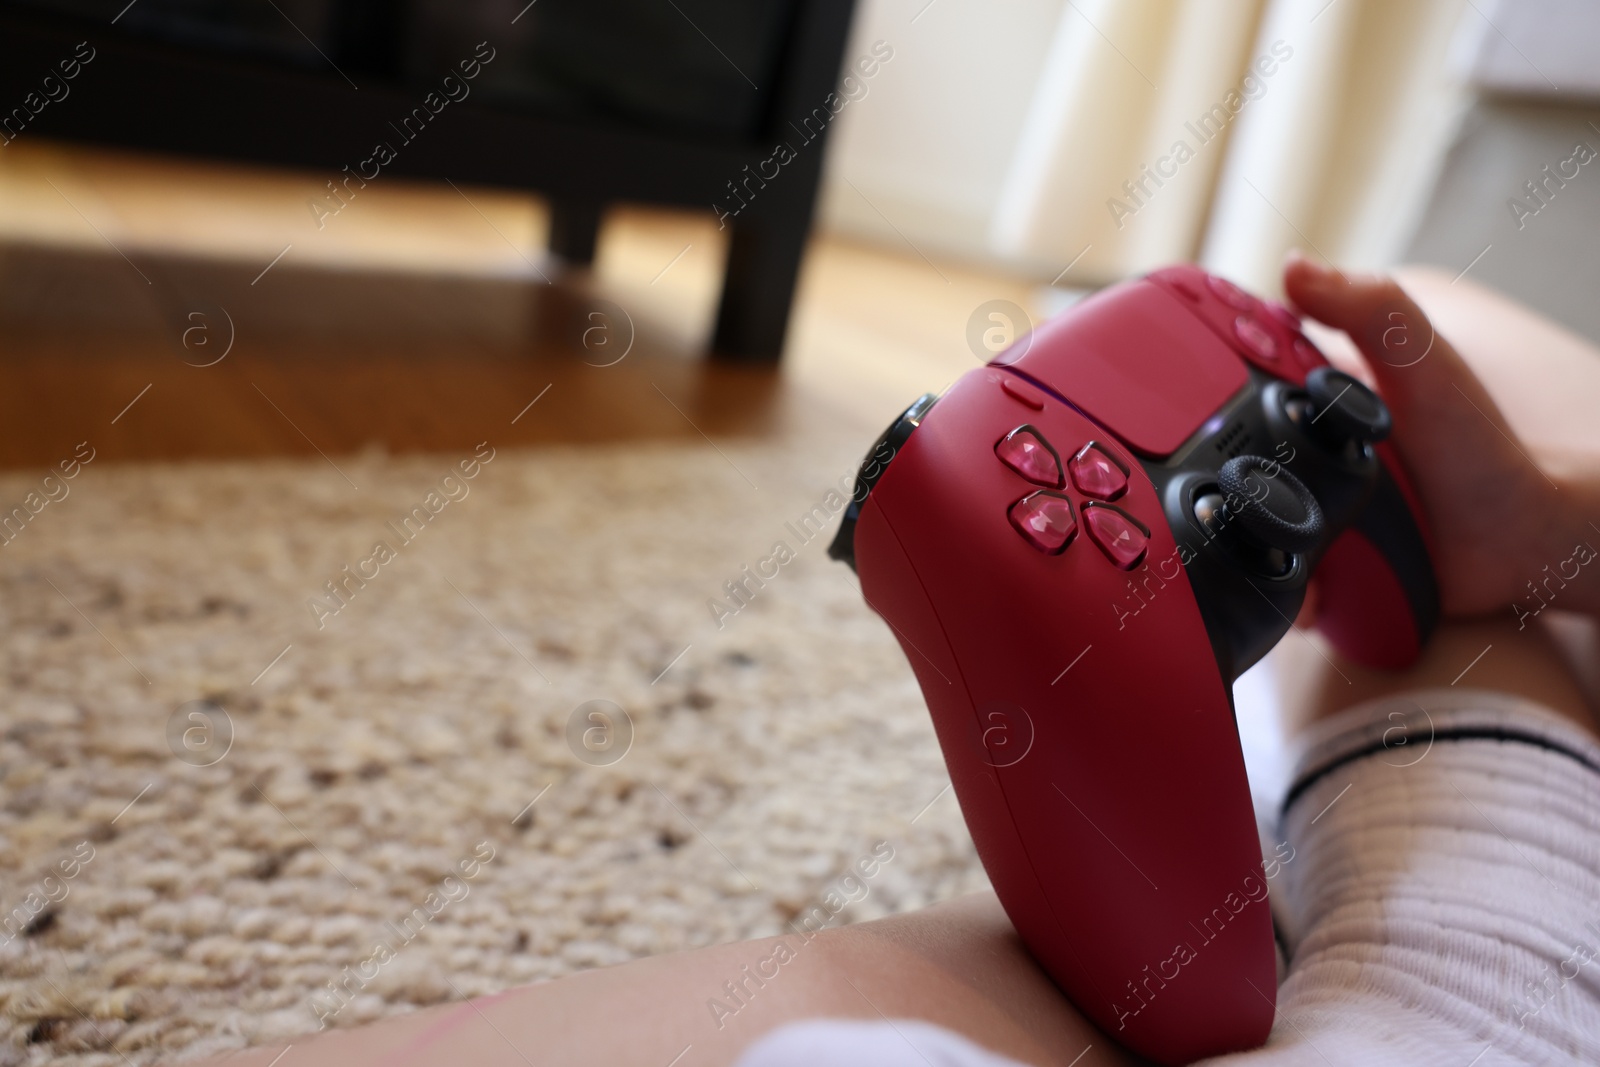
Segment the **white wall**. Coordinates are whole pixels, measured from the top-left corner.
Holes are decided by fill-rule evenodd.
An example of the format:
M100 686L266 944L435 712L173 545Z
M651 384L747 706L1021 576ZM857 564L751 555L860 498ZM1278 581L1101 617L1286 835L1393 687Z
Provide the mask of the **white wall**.
M1064 5L1063 0L860 0L845 57L847 66L882 39L894 49L894 56L867 85L868 94L843 109L832 132L820 203L820 224L831 231L904 247L907 239L926 254L948 253L967 260L994 261L987 242L990 222L1032 95Z

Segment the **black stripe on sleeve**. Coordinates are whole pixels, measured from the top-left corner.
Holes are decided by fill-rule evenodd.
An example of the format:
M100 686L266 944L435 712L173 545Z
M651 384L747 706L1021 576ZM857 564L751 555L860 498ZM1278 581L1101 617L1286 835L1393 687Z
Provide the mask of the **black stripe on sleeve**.
M1525 744L1568 757L1596 774L1600 774L1600 764L1583 752L1534 733L1503 727L1460 727L1434 732L1431 742L1487 741ZM1410 743L1389 744L1381 739L1342 755L1303 774L1290 788L1282 805L1282 812L1285 817L1294 803L1315 784L1333 771L1354 761L1387 751L1401 749Z

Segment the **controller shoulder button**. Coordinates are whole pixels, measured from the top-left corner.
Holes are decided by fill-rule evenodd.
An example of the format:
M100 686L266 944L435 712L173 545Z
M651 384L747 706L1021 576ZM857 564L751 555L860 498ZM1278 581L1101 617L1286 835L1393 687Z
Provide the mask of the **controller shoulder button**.
M1000 381L1001 389L1009 396L1028 407L1037 410L1042 410L1045 402L1044 396L1035 388L1019 380L1009 376L1001 376Z
M1297 337L1292 344L1292 349L1296 357L1304 367L1313 368L1324 365L1326 361L1320 352L1311 342L1302 337Z
M1049 491L1038 491L1014 503L1009 510L1008 517L1013 526L1024 539L1036 549L1047 554L1061 553L1075 536L1077 524L1070 499L1063 494Z
M1269 315L1277 322L1292 334L1297 334L1301 331L1302 323L1299 317L1283 303L1275 300L1268 300L1263 302Z
M1165 277L1166 282L1175 291L1190 301L1198 304L1202 298L1202 292L1192 279L1175 272Z
M1091 503L1084 506L1083 521L1089 536L1115 565L1124 570L1131 570L1143 560L1148 547L1149 529L1121 509L1109 505Z
M1234 320L1233 329L1236 338L1249 355L1260 361L1274 362L1279 355L1277 342L1271 333L1252 315L1240 315Z
M1229 306L1241 311L1257 311L1260 301L1249 293L1225 279L1215 275L1207 275L1207 284L1213 294Z
M1011 431L995 445L995 454L1008 467L1022 477L1035 484L1055 488L1063 487L1064 481L1060 459L1055 450L1033 426L1025 424Z
M1129 485L1127 467L1097 443L1091 442L1083 447L1068 464L1073 484L1085 495L1103 500L1114 500L1124 493Z

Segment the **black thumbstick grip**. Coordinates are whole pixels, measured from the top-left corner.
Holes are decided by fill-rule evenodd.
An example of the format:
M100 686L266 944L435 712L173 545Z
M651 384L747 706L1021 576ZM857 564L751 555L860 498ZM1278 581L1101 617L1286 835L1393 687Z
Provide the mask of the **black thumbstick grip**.
M1267 546L1291 553L1308 551L1322 540L1325 523L1322 509L1310 490L1297 478L1279 464L1259 456L1242 455L1226 462L1218 472L1218 484L1224 495L1227 512L1250 535Z
M893 459L937 401L938 395L926 392L910 405L877 440L860 467L850 503L847 507L839 529L827 552L831 559L843 562L855 570L854 531L861 512L861 507Z
M1312 425L1342 439L1374 444L1384 440L1392 430L1392 417L1385 403L1376 393L1350 374L1328 367L1319 367L1306 378L1306 388L1315 408L1312 418Z

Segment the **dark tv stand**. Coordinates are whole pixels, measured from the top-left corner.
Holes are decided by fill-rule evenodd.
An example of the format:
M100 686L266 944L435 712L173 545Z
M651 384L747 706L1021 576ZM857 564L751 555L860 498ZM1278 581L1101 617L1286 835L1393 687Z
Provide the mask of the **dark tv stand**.
M387 6L348 0L340 8L348 21L333 60L360 85L358 92L339 74L125 35L109 22L120 2L110 4L105 20L52 15L28 4L0 1L0 101L20 102L86 39L97 54L72 83L70 96L33 117L17 137L40 136L225 159L339 171L389 120L416 105L420 90L391 78L393 63L379 46L394 33L377 24ZM470 100L456 105L384 169L385 174L525 189L544 194L551 204L550 251L575 265L591 263L604 207L613 202L640 202L710 210L714 201L726 202L728 184L771 156L778 141L797 142L790 125L813 113L836 87L854 0L797 0L757 132L749 137L688 136L620 123L496 107ZM711 353L728 361L773 362L781 356L799 265L812 219L827 129L823 128L728 225L732 230Z

